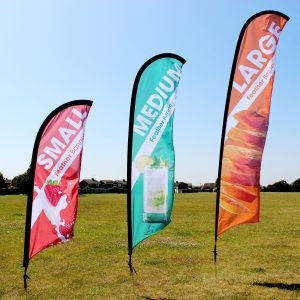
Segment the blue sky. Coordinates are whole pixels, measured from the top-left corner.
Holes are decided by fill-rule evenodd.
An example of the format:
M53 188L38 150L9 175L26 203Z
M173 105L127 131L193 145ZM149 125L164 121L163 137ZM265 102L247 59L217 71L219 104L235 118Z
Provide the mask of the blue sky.
M262 162L261 183L265 185L281 179L291 182L300 177L300 136L299 131L300 95L300 4L298 0L207 1L151 0L70 1L1 1L0 20L0 63L1 143L0 172L9 178L24 172L30 164L33 145L39 127L48 114L58 106L70 100L83 99L95 100L87 124L82 166L81 178L112 179L126 179L128 122L132 87L136 74L143 63L157 53L172 52L184 57L187 61L183 68L182 80L179 86L174 124L174 143L176 155L176 179L197 184L214 181L217 177L222 120L230 72L238 35L243 25L250 16L262 10L277 10L286 14L291 18L281 35L277 51L276 77L273 92L269 130Z

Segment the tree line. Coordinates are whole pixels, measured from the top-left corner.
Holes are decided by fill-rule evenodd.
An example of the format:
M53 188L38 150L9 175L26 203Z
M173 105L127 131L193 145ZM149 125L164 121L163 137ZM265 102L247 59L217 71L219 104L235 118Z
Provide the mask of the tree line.
M21 194L27 194L29 189L29 177L30 167L22 174L18 175L13 178L10 187L9 186L8 190L16 190ZM0 171L0 189L5 189L7 186L3 175Z
M283 180L274 183L266 186L261 186L261 191L264 192L300 192L300 178L299 178L290 184ZM29 187L29 178L30 166L24 173L14 177L12 180L11 185L9 189L14 189L18 190L21 194L27 194ZM6 187L5 179L2 173L0 171L0 189L5 189ZM215 186L216 188L216 183Z
M265 186L260 186L260 191L263 192L300 192L300 177L290 184L285 181L286 180L281 180L269 185ZM217 183L218 179L216 179L214 189L214 191L217 191Z
M300 178L299 178L290 184L288 183L284 180L282 180L266 186L262 186L261 189L262 192L300 192Z

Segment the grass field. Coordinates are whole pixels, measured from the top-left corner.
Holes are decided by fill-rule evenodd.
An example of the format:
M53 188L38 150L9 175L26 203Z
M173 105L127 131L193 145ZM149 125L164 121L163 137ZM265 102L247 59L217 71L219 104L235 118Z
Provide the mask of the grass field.
M300 220L299 215L300 193L262 193L261 214L261 223L241 225L227 231L218 240L218 261L216 270L213 261L215 193L199 193L197 194L180 194L175 196L175 200L172 222L167 228L143 242L134 251L133 262L138 274L131 278L127 264L127 242L126 199L125 195L110 194L81 196L79 200L79 210L74 239L66 244L48 248L34 257L29 266L28 274L30 278L27 293L23 288L23 271L22 264L26 198L22 196L0 196L0 298L7 299L231 299L295 299L300 298Z

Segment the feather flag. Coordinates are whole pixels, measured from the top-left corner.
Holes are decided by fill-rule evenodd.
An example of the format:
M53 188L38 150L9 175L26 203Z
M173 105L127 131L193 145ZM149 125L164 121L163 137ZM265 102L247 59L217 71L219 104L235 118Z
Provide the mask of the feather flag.
M170 223L174 194L174 175L175 161L173 143L173 120L175 107L176 93L185 60L176 54L161 54L150 59L142 66L137 75L134 84L132 95L129 125L127 179L128 183L127 205L128 219L128 251L130 258L129 265L132 272L131 257L133 248L146 238L158 232Z
M28 196L24 248L24 256L23 265L25 269L24 278L24 288L27 288L26 280L28 277L26 273L30 259L35 255L44 249L53 245L65 242L73 237L73 228L76 220L78 199L78 191L85 126L92 102L88 100L76 100L64 104L53 111L45 120L41 126L37 135L34 146L30 171L30 188Z
M218 179L218 187L216 209L215 243L218 236L226 230L238 224L259 222L260 204L260 174L261 162L269 121L271 97L275 73L275 56L280 34L289 18L280 12L272 11L263 11L251 17L245 24L241 32L237 45L229 84L223 124ZM215 259L216 257L216 242L215 244Z

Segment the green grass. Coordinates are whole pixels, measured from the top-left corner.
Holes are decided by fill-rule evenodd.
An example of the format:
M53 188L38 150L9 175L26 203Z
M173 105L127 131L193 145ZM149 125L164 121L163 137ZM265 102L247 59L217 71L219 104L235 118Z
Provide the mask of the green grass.
M134 250L133 263L138 274L131 278L127 264L127 239L126 200L125 195L88 195L79 198L79 208L74 239L66 244L51 247L37 254L30 262L28 273L30 277L27 293L23 288L23 274L22 261L26 198L22 196L0 196L0 298L7 299L231 299L293 299L300 298L300 243L299 239L300 227L299 209L300 193L262 193L261 214L261 223L241 225L226 231L218 240L218 262L216 271L213 260L215 193L200 193L176 195L172 222L166 229L144 241Z

